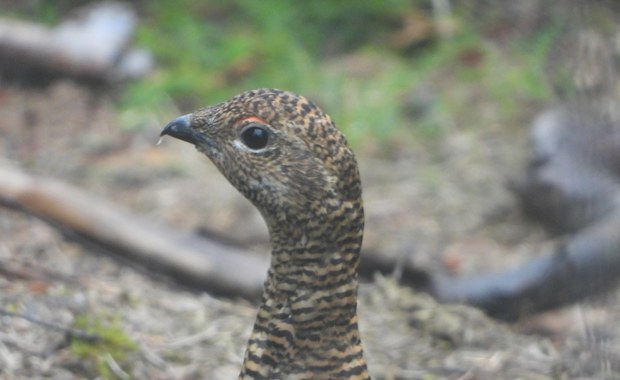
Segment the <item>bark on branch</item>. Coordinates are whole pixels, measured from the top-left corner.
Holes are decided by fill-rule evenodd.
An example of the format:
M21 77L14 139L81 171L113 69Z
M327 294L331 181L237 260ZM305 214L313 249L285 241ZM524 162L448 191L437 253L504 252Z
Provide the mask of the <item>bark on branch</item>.
M60 74L100 81L117 81L138 77L147 73L152 68L152 58L147 50L130 48L131 41L137 24L137 18L135 12L125 4L113 2L105 2L80 9L80 17L70 18L52 29L35 23L9 19L0 18L0 58L2 69L17 71L41 71L52 74Z
M269 260L263 256L252 254L246 251L217 243L171 227L151 222L130 213L113 204L55 180L33 177L4 166L0 166L0 203L26 211L41 218L62 229L71 231L88 240L104 246L130 259L173 275L178 281L229 296L241 296L248 299L256 299L260 294Z
M214 293L253 300L259 297L268 266L268 258L252 252L213 241L195 234L178 230L173 227L154 223L132 214L116 205L56 180L30 176L13 168L0 165L0 204L28 212L65 231L69 231L88 241L107 248L117 255L139 264L171 275L177 282ZM364 252L360 266L360 274L370 278L377 272L387 274L399 270L403 284L419 288L428 286L430 279L427 273L406 263L399 263L378 253Z

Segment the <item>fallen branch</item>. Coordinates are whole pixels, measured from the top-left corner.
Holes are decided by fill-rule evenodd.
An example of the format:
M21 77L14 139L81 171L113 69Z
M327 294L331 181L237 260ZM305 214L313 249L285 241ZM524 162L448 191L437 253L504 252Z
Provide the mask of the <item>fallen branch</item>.
M181 231L172 227L150 222L99 198L71 186L52 179L36 178L11 168L0 166L0 204L26 211L65 231L69 231L88 241L107 248L117 255L147 267L171 275L177 282L211 292L228 296L238 296L255 301L260 294L268 265L268 258L246 250L216 242L194 234ZM364 252L360 266L360 274L370 278L377 272L387 274L398 272L402 283L416 288L427 287L430 281L429 274L404 262L399 263L378 253Z
M72 232L87 240L111 249L117 254L171 275L179 282L229 296L239 296L249 299L255 299L260 295L268 263L266 257L221 244L163 225L158 225L131 214L115 205L55 180L31 177L14 169L0 166L0 203L15 208L22 209L47 221L53 225Z
M491 316L512 321L525 316L559 307L607 292L617 287L620 281L620 195L620 138L618 118L587 104L576 103L547 110L536 118L531 131L532 154L524 174L512 180L510 186L526 214L534 218L550 231L563 237L557 240L552 252L545 252L518 267L466 278L435 278L430 292L440 300L447 302L464 302L483 309Z
M53 28L30 22L0 18L0 50L1 66L5 69L21 70L28 69L56 74L61 74L101 81L117 81L143 76L151 69L152 59L148 51L129 47L137 25L136 13L127 4L112 2L104 2L79 9L79 17L70 18Z

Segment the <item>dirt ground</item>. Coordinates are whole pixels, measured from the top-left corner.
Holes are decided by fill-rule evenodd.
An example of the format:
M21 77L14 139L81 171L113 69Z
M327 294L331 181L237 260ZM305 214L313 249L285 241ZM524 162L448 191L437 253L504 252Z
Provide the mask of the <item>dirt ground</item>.
M7 311L64 327L81 326L79 321L96 321L119 330L137 345L120 351L101 344L86 352L65 333L15 316L0 316L0 379L72 379L108 377L126 379L235 379L256 308L245 301L218 298L176 285L169 279L111 257L99 248L80 242L38 219L15 210L0 207L0 306ZM110 199L147 218L187 229L206 228L245 244L259 252L268 252L267 232L259 215L192 146L167 139L161 147L154 146L160 129L178 112L172 108L145 116L146 128L136 131L118 129L119 116L110 95L66 81L60 81L41 89L4 85L0 90L0 159L29 173L58 178L104 198ZM364 250L401 257L433 272L451 270L463 275L515 265L540 252L551 243L539 228L523 218L504 185L507 177L518 171L524 160L526 127L509 129L497 127L455 131L431 150L417 144L401 150L391 160L360 156L367 220ZM620 379L620 310L618 293L509 325L490 320L477 310L457 305L437 305L430 297L396 285L392 277L377 276L364 282L360 291L360 321L371 373L375 379Z

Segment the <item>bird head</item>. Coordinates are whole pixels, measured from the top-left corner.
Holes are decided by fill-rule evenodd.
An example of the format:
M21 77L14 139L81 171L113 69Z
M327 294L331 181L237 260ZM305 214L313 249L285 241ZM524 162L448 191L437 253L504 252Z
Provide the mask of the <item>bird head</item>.
M353 203L361 210L361 187L355 158L344 137L335 127L330 117L304 97L285 91L270 89L259 89L244 92L226 101L177 118L165 127L161 135L169 135L193 144L212 161L223 175L247 198L260 210L268 224L294 223L299 215L309 215L317 219L334 211Z

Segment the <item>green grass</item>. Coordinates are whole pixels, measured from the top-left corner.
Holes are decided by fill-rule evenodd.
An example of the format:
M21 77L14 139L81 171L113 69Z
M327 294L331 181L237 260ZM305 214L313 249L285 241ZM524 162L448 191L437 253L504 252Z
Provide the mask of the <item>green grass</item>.
M320 48L323 41L348 46L361 43L373 32L381 33L381 23L374 28L358 24L372 17L377 18L386 13L386 8L394 16L407 2L403 0L390 0L392 8L377 5L375 1L366 0L359 2L346 1L338 4L324 0L306 3L286 2L273 0L255 1L243 0L203 3L193 0L185 0L178 2L150 2L147 20L139 32L138 41L152 49L163 68L144 88L132 91L126 99L130 105L147 104L164 91L179 100L182 108L196 107L200 104L216 101L250 87L264 86L303 90L315 82L321 58L326 58Z
M112 372L108 363L109 358L111 358L122 367L126 368L130 367L130 355L136 352L138 348L136 343L124 332L117 319L113 318L102 319L95 317L84 315L77 318L73 326L88 333L101 337L101 339L95 342L82 340L73 340L71 344L71 351L79 358L92 365L95 372L103 379L113 379L118 378Z
M138 43L153 49L159 65L157 72L147 79L127 87L121 102L124 111L133 116L151 110L171 109L170 98L184 113L223 100L246 89L260 87L276 87L308 95L329 112L354 146L387 146L404 138L439 139L455 125L467 127L480 125L485 120L471 111L478 107L493 110L489 114L511 117L520 112L525 103L546 101L552 96L541 74L547 52L557 32L551 27L540 31L526 43L519 41L507 47L494 46L463 18L454 14L461 27L454 37L442 40L436 39L427 47L417 50L410 56L386 47L382 41L400 12L410 10L417 4L402 0L390 0L391 9L371 0L335 2L322 1L301 3L267 0L259 2L247 0L205 3L194 0L183 0L179 2L153 2L148 5L145 20L139 31ZM403 110L402 98L415 88L427 88L432 101L422 115L412 120ZM344 69L333 69L342 57L383 62L380 68L362 75L351 74ZM468 63L464 57L471 52L482 55L480 62ZM140 117L128 117L129 123L135 123Z
M380 152L412 139L435 142L455 128L474 128L520 118L528 104L546 102L554 96L543 71L550 49L562 29L560 19L536 30L519 32L508 41L494 41L482 35L485 26L498 22L491 13L485 18L473 17L466 6L453 8L453 16L456 32L451 38L430 37L423 46L407 52L389 47L390 37L407 14L423 14L431 22L433 17L429 1L391 0L381 2L366 0L291 2L279 0L234 0L228 1L167 0L136 3L142 18L135 43L149 48L155 55L158 68L149 78L126 85L119 100L121 127L139 129L170 118L179 112L189 112L205 105L221 101L246 89L261 87L276 87L307 95L324 107L356 147L368 147ZM54 23L82 0L41 0L35 13L30 8L28 17ZM558 67L552 80L560 89L571 91L571 75ZM343 61L381 62L362 74L350 72ZM420 111L413 115L407 109L406 100L412 93L427 98Z

